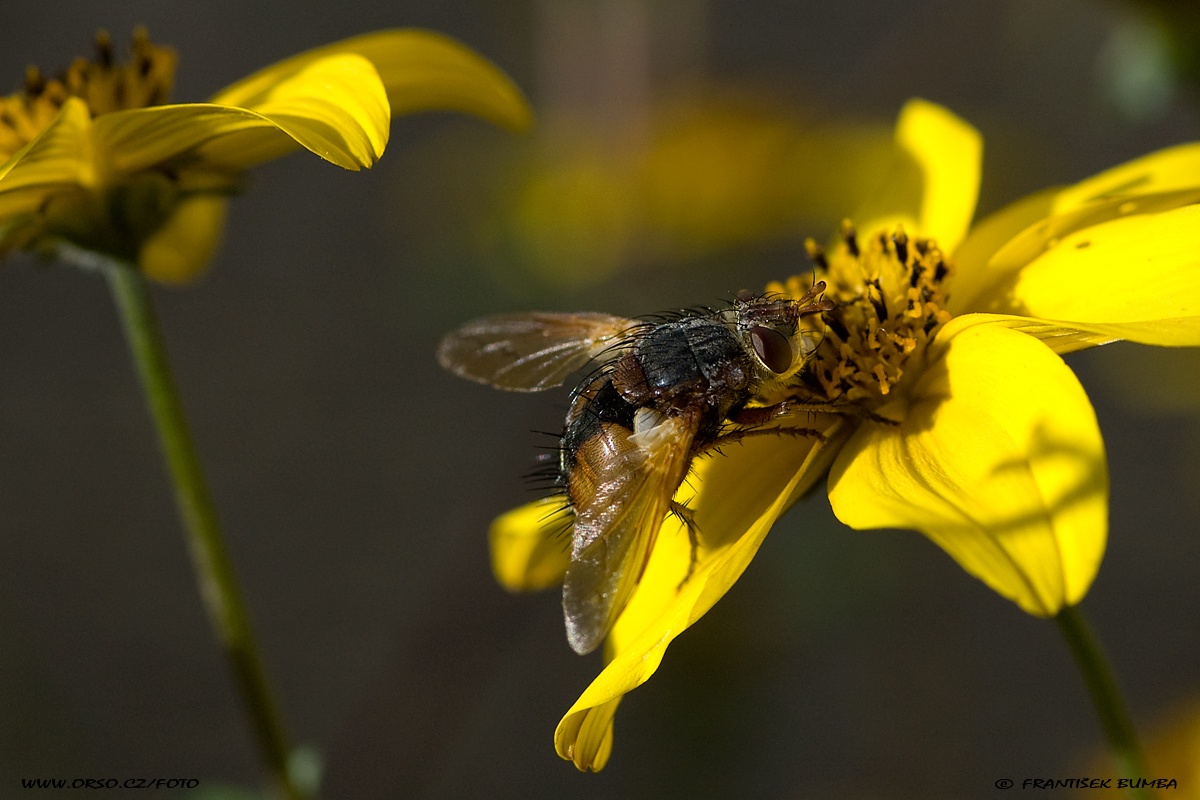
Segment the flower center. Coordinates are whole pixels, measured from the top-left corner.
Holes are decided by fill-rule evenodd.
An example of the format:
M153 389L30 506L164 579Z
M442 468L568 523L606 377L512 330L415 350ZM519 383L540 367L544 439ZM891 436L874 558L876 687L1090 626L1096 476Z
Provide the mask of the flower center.
M166 103L171 90L177 57L174 50L152 44L145 29L140 27L133 32L131 57L127 63L115 63L110 36L101 30L95 39L96 57L92 62L79 57L59 76L47 79L35 66L28 67L23 90L7 97L0 97L0 163L4 162L44 130L53 120L68 97L79 97L87 103L93 117L113 111L146 107Z
M862 240L848 221L842 228L842 240L828 256L811 238L806 244L817 279L823 278L829 286L825 296L837 303L836 309L825 313L826 334L801 377L817 402L834 405L850 403L872 408L882 405L901 380L908 360L922 351L937 329L952 317L944 308L948 298L947 283L953 269L932 239L910 239L899 226L892 232L880 231ZM809 278L793 277L783 284L769 284L766 290L799 297L812 284Z

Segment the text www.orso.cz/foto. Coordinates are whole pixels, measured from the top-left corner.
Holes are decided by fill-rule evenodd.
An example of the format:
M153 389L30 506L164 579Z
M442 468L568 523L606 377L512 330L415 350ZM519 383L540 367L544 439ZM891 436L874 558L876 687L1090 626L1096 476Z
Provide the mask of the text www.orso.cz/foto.
M42 778L22 778L21 783L23 789L62 789L66 788L83 789L189 789L198 787L200 780L193 778L129 778L125 779L107 778L84 778L64 779Z

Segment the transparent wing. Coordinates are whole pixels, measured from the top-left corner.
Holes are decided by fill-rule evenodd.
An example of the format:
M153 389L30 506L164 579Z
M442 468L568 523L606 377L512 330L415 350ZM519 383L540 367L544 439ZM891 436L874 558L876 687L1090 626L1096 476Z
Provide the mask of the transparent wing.
M626 334L641 323L635 320L599 313L530 313L492 316L469 322L444 337L438 348L438 361L444 368L462 377L501 389L516 391L539 391L561 385L568 376L612 348L620 348Z
M673 496L687 474L690 450L698 425L698 416L667 417L649 409L640 409L635 419L635 432L614 424L605 424L580 448L576 466L572 471L569 488L575 511L572 557L565 576L563 603L568 642L577 653L584 654L594 650L608 633L639 582Z

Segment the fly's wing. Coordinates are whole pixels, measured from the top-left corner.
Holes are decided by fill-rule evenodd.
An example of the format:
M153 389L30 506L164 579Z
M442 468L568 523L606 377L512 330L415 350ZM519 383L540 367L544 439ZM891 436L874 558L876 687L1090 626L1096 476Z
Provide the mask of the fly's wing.
M565 576L563 602L567 636L571 646L579 655L593 651L606 636L640 580L673 495L687 475L692 442L698 427L697 415L666 416L649 409L638 410L633 430L607 422L581 445L567 485L575 513L572 557Z
M438 360L442 367L462 377L501 389L515 391L539 391L561 385L567 377L590 361L613 349L620 349L629 331L640 324L636 320L599 313L531 313L494 316L471 321L444 337L438 348Z

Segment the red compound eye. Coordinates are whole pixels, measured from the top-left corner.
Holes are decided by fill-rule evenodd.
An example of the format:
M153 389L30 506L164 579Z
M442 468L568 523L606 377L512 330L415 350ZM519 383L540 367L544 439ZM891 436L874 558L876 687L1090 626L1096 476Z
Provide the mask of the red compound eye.
M775 329L762 326L753 326L749 332L752 345L758 357L766 367L776 374L783 374L791 368L793 361L793 354L791 345L788 338Z

